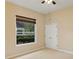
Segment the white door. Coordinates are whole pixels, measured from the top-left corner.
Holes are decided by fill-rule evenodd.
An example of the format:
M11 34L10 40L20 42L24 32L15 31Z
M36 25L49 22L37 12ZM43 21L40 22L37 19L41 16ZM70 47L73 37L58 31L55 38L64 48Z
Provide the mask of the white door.
M57 24L55 23L48 25L45 26L45 35L46 39L45 37L46 43L46 47L49 48L57 48L58 41L57 36L57 30L58 32L57 28Z

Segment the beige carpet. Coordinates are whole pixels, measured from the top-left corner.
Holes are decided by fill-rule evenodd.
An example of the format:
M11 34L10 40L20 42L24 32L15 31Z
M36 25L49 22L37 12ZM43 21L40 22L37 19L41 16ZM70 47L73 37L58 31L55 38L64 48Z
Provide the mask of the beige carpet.
M18 57L12 59L73 59L73 56L71 54L63 53L65 52L61 52L54 50L49 49L45 49L32 53Z

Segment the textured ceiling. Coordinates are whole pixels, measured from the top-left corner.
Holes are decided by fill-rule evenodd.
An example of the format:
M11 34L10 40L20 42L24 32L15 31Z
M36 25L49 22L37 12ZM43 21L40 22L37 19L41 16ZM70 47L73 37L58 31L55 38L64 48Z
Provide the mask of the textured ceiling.
M42 0L5 0L10 2L16 4L23 7L28 8L41 13L46 14L60 9L74 5L73 4L73 0L53 0L56 1L57 4L56 5L50 4L44 3L46 4L41 4L41 1L44 1Z

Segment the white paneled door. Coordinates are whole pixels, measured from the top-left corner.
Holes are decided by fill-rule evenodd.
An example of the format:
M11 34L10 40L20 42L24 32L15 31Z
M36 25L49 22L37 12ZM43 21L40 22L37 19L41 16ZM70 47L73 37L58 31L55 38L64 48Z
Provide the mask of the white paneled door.
M58 31L57 24L55 23L47 25L45 27L45 39L46 47L49 48L55 48L53 49L57 48L58 41L57 34L58 36Z

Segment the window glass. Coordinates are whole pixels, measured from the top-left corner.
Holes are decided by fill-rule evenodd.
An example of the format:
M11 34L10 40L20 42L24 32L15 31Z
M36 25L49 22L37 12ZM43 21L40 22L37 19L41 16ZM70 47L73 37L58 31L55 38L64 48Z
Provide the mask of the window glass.
M35 23L26 21L21 21L20 19L20 21L16 19L16 30L17 28L16 33L16 40L17 42L15 43L19 44L23 44L28 43L35 42ZM22 20L23 20L23 19L22 18Z

